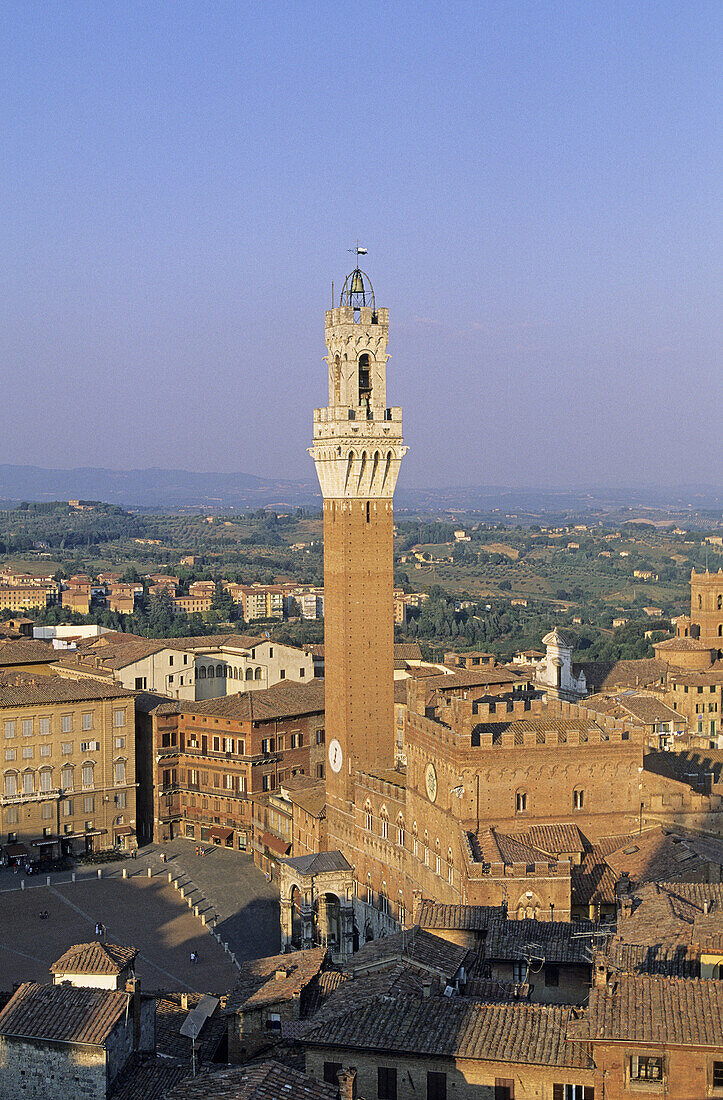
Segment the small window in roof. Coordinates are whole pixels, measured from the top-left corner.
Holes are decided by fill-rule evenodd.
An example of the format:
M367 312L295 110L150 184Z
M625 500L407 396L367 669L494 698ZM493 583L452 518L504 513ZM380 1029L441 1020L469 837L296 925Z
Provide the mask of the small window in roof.
M623 854L630 855L636 853L640 850L638 845L631 845L623 850Z

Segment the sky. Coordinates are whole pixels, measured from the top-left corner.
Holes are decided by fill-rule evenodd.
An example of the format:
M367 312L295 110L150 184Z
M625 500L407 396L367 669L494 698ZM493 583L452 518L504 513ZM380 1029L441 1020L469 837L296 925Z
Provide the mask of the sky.
M721 324L721 73L723 9L719 1L502 0L339 3L148 0L6 2L0 8L1 247L0 352L3 411L0 462L46 466L170 467L291 478L311 477L312 408L328 404L323 313L355 262L349 251L359 239L378 303L391 309L387 399L403 407L407 445L399 486L657 486L723 483Z

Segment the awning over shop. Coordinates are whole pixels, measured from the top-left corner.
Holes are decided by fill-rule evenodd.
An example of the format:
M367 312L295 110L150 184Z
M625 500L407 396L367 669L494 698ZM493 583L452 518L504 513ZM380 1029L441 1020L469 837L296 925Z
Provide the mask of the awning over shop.
M233 837L233 829L216 826L212 826L209 830L209 836L224 842Z
M6 857L11 858L18 858L27 857L28 853L26 846L22 843L12 843L4 846L3 850Z
M127 825L123 825L115 827L114 831L116 836L126 836L135 835L135 830L131 826Z
M262 844L267 847L272 851L282 856L288 855L291 848L291 844L283 840L268 832L264 832L261 838Z

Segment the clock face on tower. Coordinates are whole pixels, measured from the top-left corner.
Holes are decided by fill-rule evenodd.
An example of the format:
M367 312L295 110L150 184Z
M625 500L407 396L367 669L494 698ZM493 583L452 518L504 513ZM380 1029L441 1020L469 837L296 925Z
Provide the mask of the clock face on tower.
M436 800L438 788L437 775L434 765L430 762L426 767L425 776L426 791L430 801L434 802Z
M338 739L334 738L329 744L328 755L330 766L333 772L337 773L341 770L343 759L342 749Z

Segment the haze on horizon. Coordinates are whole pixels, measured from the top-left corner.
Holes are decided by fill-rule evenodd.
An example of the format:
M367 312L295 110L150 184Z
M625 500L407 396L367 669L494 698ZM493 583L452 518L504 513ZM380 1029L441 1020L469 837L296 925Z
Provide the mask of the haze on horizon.
M721 484L723 445L717 425L721 400L720 67L723 12L713 0L689 4L508 2L388 5L191 3L9 2L0 11L4 163L0 191L5 217L2 312L4 418L0 464L240 471L267 477L314 477L308 455L313 407L327 404L322 314L355 261L347 251L359 238L379 303L391 308L389 401L403 406L407 454L399 487L455 485L632 485Z

